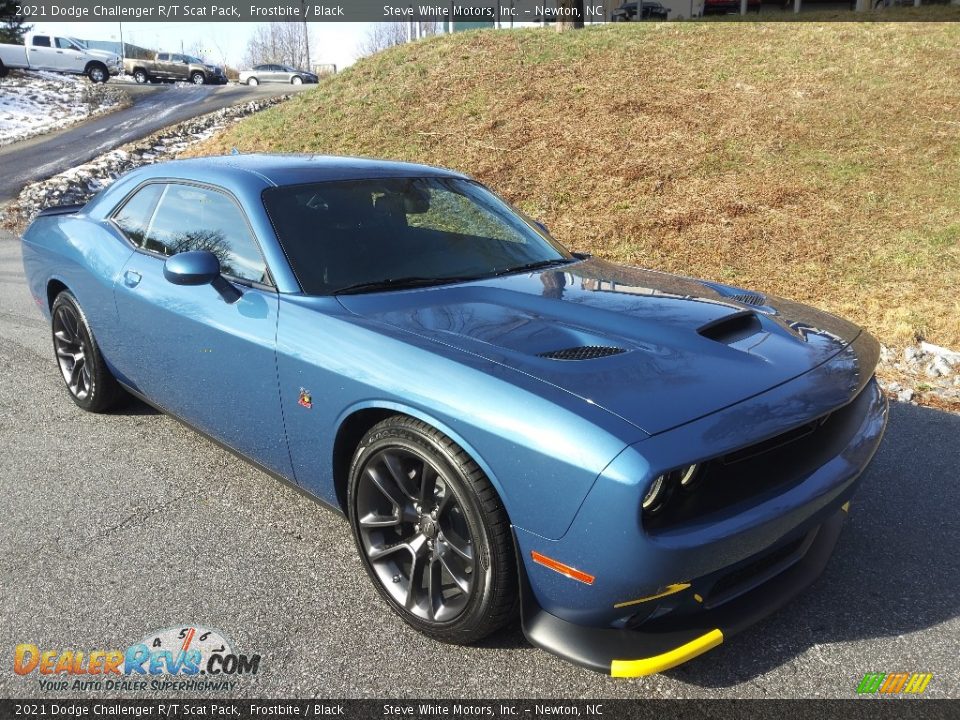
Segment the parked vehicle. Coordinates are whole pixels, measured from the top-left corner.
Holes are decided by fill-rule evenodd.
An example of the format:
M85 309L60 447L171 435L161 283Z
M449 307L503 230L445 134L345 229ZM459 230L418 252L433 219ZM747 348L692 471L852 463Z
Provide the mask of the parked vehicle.
M670 10L658 2L642 2L642 20L667 20ZM637 2L629 2L623 4L611 12L611 21L616 22L635 21L637 18Z
M741 4L740 0L704 0L703 15L714 14L732 14L739 13L741 8ZM748 0L747 10L760 13L761 9L761 0Z
M851 500L884 432L888 408L874 376L880 345L866 331L823 311L741 288L610 263L565 250L547 231L464 174L426 166L350 158L237 155L154 164L127 174L86 204L43 211L23 235L22 256L30 292L51 326L54 357L70 399L85 411L106 411L129 393L155 405L347 516L366 571L387 605L414 628L438 640L474 642L517 618L530 642L586 667L623 677L659 672L703 653L782 606L820 575L837 542ZM311 561L323 563L323 547L310 548Z
M132 75L137 83L142 84L149 82L174 81L190 82L197 85L210 84L226 84L228 80L222 67L207 63L201 59L188 55L175 53L159 52L154 60L142 59L125 59L123 63L124 70L127 74Z
M69 37L38 33L33 33L26 36L26 45L0 44L0 76L4 76L11 69L43 70L71 74L86 75L92 82L99 83L107 82L110 76L119 74L122 70L121 57L109 51L87 49L78 41Z
M297 85L306 84L313 84L318 82L318 76L313 73L296 69L290 66L277 64L264 64L255 66L251 70L241 71L239 75L239 83L255 86L264 83L283 83Z

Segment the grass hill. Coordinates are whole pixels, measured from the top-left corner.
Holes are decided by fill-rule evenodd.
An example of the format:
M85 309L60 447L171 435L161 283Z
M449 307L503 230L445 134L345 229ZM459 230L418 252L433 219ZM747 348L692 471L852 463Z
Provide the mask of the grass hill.
M960 23L666 23L601 26L560 34L550 30L482 31L428 39L375 55L284 104L238 124L194 151L196 155L240 150L368 155L438 164L470 173L542 221L569 247L621 261L755 288L814 304L861 322L891 346L911 342L917 337L960 349Z

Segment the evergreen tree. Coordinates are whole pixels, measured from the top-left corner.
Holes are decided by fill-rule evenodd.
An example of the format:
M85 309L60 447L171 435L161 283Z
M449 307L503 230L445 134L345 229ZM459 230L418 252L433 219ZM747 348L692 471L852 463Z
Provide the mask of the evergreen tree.
M16 16L15 12L18 2L15 0L0 0L0 43L15 44L24 44L24 35L29 32L32 26L26 25L24 18Z

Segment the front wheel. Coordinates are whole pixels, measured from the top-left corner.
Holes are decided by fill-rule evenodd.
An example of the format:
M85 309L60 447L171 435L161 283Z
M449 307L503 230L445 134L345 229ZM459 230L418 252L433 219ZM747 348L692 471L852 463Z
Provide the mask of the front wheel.
M247 85L253 87L254 87L260 84L257 78L251 77L246 82Z
M94 63L87 69L87 75L90 81L96 84L102 83L106 83L109 77L109 74L106 67L99 63Z
M144 84L148 81L148 77L145 71L141 69L137 69L133 74L134 79L137 84Z
M303 84L303 80L302 77L298 76L294 76L291 80L291 84L298 86Z
M55 299L52 308L52 332L55 357L71 398L82 409L92 412L103 412L117 404L124 396L123 390L105 363L85 317L76 300L70 292L64 290Z
M460 447L437 430L416 419L396 415L378 424L363 438L351 464L348 509L355 540L367 572L381 596L404 621L422 633L441 641L462 644L472 643L500 629L517 615L518 591L510 523L496 491L477 464Z
M191 82L195 85L203 85L205 82L205 77L203 73L197 72L191 75Z

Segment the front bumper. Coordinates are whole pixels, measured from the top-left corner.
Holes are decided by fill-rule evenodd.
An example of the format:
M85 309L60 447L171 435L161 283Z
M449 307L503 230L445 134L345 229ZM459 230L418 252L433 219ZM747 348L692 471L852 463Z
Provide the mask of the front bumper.
M722 643L724 639L754 624L779 609L808 586L821 574L833 551L841 530L846 510L840 510L813 531L813 537L802 558L772 578L730 601L695 614L676 618L665 618L645 625L641 630L587 627L563 620L537 606L524 573L521 591L523 632L532 644L586 668L619 677L635 677L661 672L692 659Z
M588 495L564 536L552 541L516 527L515 534L523 580L523 626L531 643L591 669L623 676L658 672L707 651L731 635L776 610L813 581L823 569L835 545L847 507L883 436L888 406L873 376L878 346L866 334L831 361L797 379L723 411L629 447L609 465ZM820 425L828 431L822 445L775 457L768 465L777 482L726 506L656 529L641 522L640 501L645 484L637 479L690 461L706 461L797 427L824 414L837 420ZM532 551L587 574L591 582L579 582L530 560ZM691 457L691 448L700 448L704 457Z

